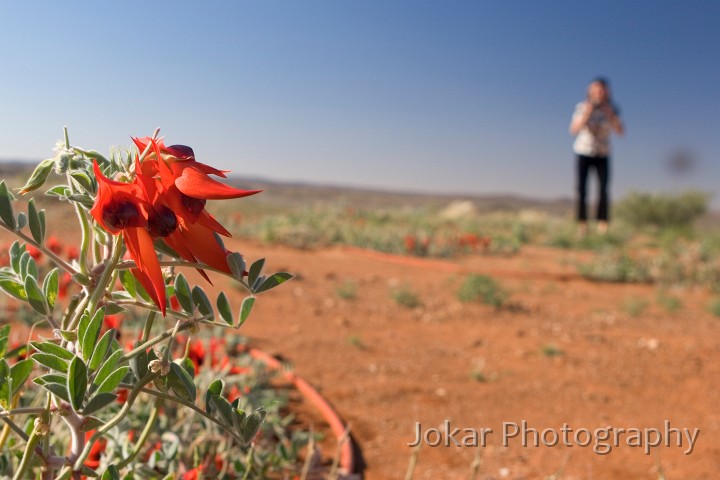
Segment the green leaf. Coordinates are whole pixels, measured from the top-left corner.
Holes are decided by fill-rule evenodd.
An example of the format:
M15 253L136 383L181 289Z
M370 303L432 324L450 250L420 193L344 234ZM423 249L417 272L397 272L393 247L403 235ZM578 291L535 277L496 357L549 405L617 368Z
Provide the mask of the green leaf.
M1 289L13 297L22 301L27 301L27 297L26 290L20 282L4 277L0 277L0 289Z
M73 330L74 331L66 330L58 330L58 331L63 338L65 340L71 342L76 342L77 340L77 332Z
M37 281L39 276L38 268L35 260L31 255L26 265L26 275L31 276Z
M110 329L102 336L95 346L91 357L88 363L88 367L91 372L98 368L106 357L116 333L116 329Z
M112 302L106 302L105 301L104 306L106 310L106 315L116 315L118 314L127 312L127 309L124 308L116 303Z
M27 380L31 373L34 365L32 359L27 359L23 360L20 360L10 367L10 377L12 381L12 388L11 397L15 395Z
M54 159L46 159L39 163L23 187L21 188L19 193L22 195L41 187L44 184L53 168L54 163Z
M221 396L224 388L224 381L220 379L215 379L209 386L205 396L206 411L208 414L212 414L214 410L214 406L211 398L213 395L217 396Z
M22 245L16 240L11 246L10 250L9 250L12 269L17 273L21 272L20 271L20 261L22 256L26 249L24 244Z
M245 268L245 262L241 254L237 252L233 252L227 255L227 261L233 275L238 279L242 279Z
M104 392L95 395L90 399L83 410L83 415L89 415L100 410L101 409L115 401L118 397L118 395L112 393Z
M41 229L41 237L44 241L45 238L46 230L46 217L45 210L43 209L38 212L39 221Z
M75 182L83 189L90 194L94 194L94 186L92 181L86 173L82 171L74 171L69 174Z
M41 376L34 379L33 382L39 385L43 385L49 383L56 383L66 385L67 381L67 375L59 374L54 374L46 374Z
M84 327L82 321L81 322L78 332L81 339L81 346L82 356L84 360L89 360L97 341L104 317L105 313L104 307L100 307L94 314L90 320Z
M52 196L57 197L62 200L66 200L68 196L71 192L70 188L66 185L58 185L53 187L45 192L45 196Z
M4 358L7 348L11 326L7 324L0 327L0 358Z
M125 376L130 370L130 366L124 366L117 369L110 374L99 386L97 390L97 393L111 392L121 383Z
M86 432L94 430L102 426L105 422L97 417L89 416L84 416L80 426L80 431ZM82 411L85 412L86 408Z
M179 360L174 361L183 368L188 374L192 378L194 378L196 374L194 361L187 357Z
M254 293L258 294L269 290L293 278L292 274L285 272L280 272L272 275L266 278L254 292Z
M35 205L35 200L31 199L28 203L28 214L29 226L31 234L34 240L40 245L42 245L44 241L43 234L43 229L41 225L41 219Z
M16 227L18 231L22 229L26 226L27 222L27 217L25 213L23 212L19 212L17 216L17 223Z
M248 283L251 287L255 283L258 278L263 267L265 262L264 258L256 261L252 264L249 270L248 277Z
M30 254L26 251L21 254L19 265L19 277L24 281L28 274L28 264L32 258Z
M97 160L100 167L104 168L111 163L107 158L100 153L94 150L85 150L78 147L72 147L72 150L78 153L91 160Z
M25 291L27 295L29 303L34 310L42 315L48 315L48 309L47 302L43 293L37 283L36 279L29 275L25 279Z
M259 408L248 415L244 420L240 429L240 435L248 444L253 440L266 417L268 413L263 408Z
M10 229L14 230L16 226L14 214L11 201L12 201L11 195L6 185L4 180L0 182L0 218Z
M242 303L240 311L239 320L236 326L238 328L246 321L250 313L255 302L255 297L249 296L244 299Z
M189 402L194 402L196 395L196 388L193 379L183 367L174 362L170 364L170 371L167 377L168 385L177 396Z
M136 279L129 270L121 270L119 276L121 283L128 294L133 298L135 297L137 292Z
M229 325L233 325L233 316L231 306L225 292L221 292L217 299L216 303L218 311L222 319Z
M113 464L114 465L109 465L101 477L101 480L121 480L120 474L118 468Z
M59 273L58 268L53 268L45 277L42 288L44 296L45 296L49 307L51 311L53 310L56 302L59 290Z
M11 382L9 365L5 359L0 359L0 405L5 410L9 409L11 402L11 391L12 387Z
M69 366L67 381L67 389L72 407L77 413L81 410L88 383L88 373L86 365L80 357L74 357Z
M75 356L74 354L63 347L55 343L48 341L44 341L42 342L30 342L30 344L36 351L45 353L53 355L68 361L72 360Z
M36 353L30 357L37 363L53 370L64 373L67 373L68 369L68 362L56 356L51 354L41 353Z
M220 414L223 419L228 426L235 426L236 418L237 413L226 399L220 395L211 395L211 401L214 410L215 408Z
M148 366L149 364L148 353L144 351L141 351L129 360L130 367L137 378L140 379L144 378L148 373ZM137 348L140 344L140 342L136 342L133 348Z
M55 395L69 403L70 401L68 394L67 387L65 384L53 383L44 383L46 384L41 384L41 386Z
M113 372L119 360L123 356L123 351L120 349L118 349L109 356L98 370L95 377L93 381L94 384L99 385L103 383Z
M199 311L203 316L207 316L214 319L214 314L211 303L207 296L201 287L195 286L192 290L192 298L194 303L197 307Z
M68 200L78 203L85 207L89 209L93 207L94 203L94 199L90 196L85 194L72 194L68 196Z
M194 306L191 291L187 281L182 273L179 273L176 277L174 284L175 292L176 297L183 310L188 313L192 313L194 310Z
M173 258L181 259L182 257L166 243L160 239L159 239L154 242L155 248L157 252L170 257Z

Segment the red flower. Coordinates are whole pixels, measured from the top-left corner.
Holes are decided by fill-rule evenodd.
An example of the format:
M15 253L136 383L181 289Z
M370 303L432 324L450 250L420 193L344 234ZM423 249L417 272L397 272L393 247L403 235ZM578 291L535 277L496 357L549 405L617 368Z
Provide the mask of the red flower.
M130 392L126 389L120 389L118 392L118 396L116 400L117 403L123 404L127 401L129 393Z
M54 236L49 236L45 242L45 244L49 250L58 255L62 253L63 248L62 244L58 238Z
M198 341L191 342L188 351L188 356L193 362L195 367L195 371L198 372L200 367L203 363L205 358L206 352L205 348L202 342L198 340Z
M129 254L137 266L132 272L145 289L164 315L166 307L165 285L150 231L146 227L151 223L148 218L156 212L144 196L143 190L137 182L125 183L111 180L104 176L100 170L98 165L95 161L93 166L98 185L98 191L96 201L90 212L98 223L106 230L115 235L122 233L123 239Z
M215 237L215 233L229 237L230 233L211 215L204 209L208 199L227 199L243 197L259 193L259 190L240 190L209 178L210 174L225 178L225 172L195 161L194 152L190 147L181 145L165 146L162 140L154 140L147 137L142 139L132 138L142 152L149 144L152 150L142 162L139 176L148 197L154 203L162 201L166 207L177 215L178 228L165 238L165 242L186 260L192 262L200 261L220 271L230 272L226 257L228 253ZM202 270L198 271L209 280Z
M78 247L77 247L73 245L69 245L67 249L67 256L68 260L75 260L79 258L79 254L80 254Z
M164 282L153 240L160 237L184 259L193 263L202 262L217 270L230 273L227 257L229 253L217 239L216 234L230 236L229 232L204 209L208 199L224 199L237 198L255 194L260 191L237 189L213 179L209 175L225 177L225 172L195 161L194 153L190 147L179 145L166 147L162 141L147 137L133 140L142 153L150 146L141 163L139 154L136 158L135 179L130 183L118 182L105 177L95 161L93 168L98 182L98 191L95 203L90 212L98 223L106 230L115 235L121 234L130 256L137 266L132 272L165 316L167 302ZM202 269L197 270L209 281L208 277Z
M183 480L197 480L201 478L202 474L202 469L203 471L202 465L199 465L183 474L182 479Z
M26 250L29 255L34 259L36 260L36 261L40 259L42 255L42 252L34 246L27 244L26 246Z
M100 464L100 459L105 450L107 441L103 438L99 438L92 446L90 452L84 465L92 469L96 469ZM85 433L85 440L88 441L95 432L94 430Z

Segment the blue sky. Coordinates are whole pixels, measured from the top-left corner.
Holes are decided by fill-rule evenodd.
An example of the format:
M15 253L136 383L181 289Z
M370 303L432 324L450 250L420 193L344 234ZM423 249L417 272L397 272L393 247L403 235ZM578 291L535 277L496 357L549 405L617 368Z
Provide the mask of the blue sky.
M0 158L45 159L67 124L74 144L107 152L110 145L130 145L130 135L145 136L160 126L168 142L191 145L201 161L241 174L278 179L439 192L508 193L549 198L574 195L574 168L568 124L575 104L580 101L590 80L600 74L609 77L627 127L627 137L615 141L612 178L616 198L630 189L669 190L692 187L715 192L720 178L720 2L613 1L326 1L140 2L1 2ZM694 170L679 178L668 171L669 158L677 151L688 152L696 162Z

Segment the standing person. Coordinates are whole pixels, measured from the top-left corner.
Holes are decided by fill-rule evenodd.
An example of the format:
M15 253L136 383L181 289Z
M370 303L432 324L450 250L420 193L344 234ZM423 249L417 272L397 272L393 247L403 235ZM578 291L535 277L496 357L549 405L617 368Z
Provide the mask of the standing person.
M588 86L586 100L577 104L570 126L570 133L576 137L572 148L577 157L578 191L578 197L577 218L579 223L579 233L584 236L587 232L587 178L591 169L596 169L599 180L599 198L597 214L597 228L599 233L605 233L608 227L609 213L609 197L608 188L609 178L610 136L613 131L621 137L625 131L619 116L619 109L612 101L608 81L603 78L597 78Z

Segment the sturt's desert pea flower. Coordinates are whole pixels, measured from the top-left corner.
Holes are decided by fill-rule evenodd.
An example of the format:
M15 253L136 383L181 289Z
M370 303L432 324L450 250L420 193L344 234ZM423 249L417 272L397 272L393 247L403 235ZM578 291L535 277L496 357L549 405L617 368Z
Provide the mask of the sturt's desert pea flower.
M259 190L244 190L235 188L213 179L210 174L224 178L226 172L196 161L193 149L182 145L165 146L163 139L144 138L132 138L139 150L146 153L143 158L137 155L135 163L135 176L131 182L119 182L105 177L95 161L94 172L98 182L97 198L90 212L101 227L114 235L122 235L130 256L137 266L132 272L164 315L167 301L164 281L154 244L155 239L161 238L185 260L194 263L203 263L219 271L230 273L227 257L229 253L215 235L231 236L229 232L211 215L205 210L206 200L239 198L259 193ZM208 277L202 269L197 270L209 281Z

